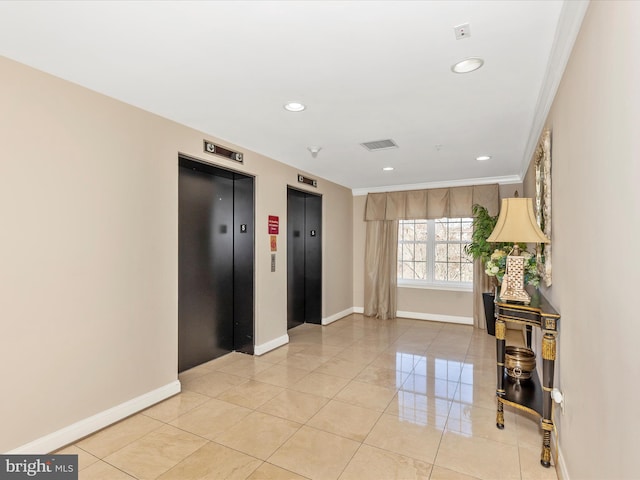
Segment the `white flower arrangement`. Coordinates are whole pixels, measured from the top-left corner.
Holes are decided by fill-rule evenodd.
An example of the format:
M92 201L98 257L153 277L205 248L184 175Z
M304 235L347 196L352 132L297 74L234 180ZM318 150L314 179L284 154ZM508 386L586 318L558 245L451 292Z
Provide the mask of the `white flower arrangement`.
M496 249L491 255L489 260L485 263L485 273L489 276L496 277L499 283L502 283L506 268L506 260L509 253L511 253L501 249ZM525 284L536 286L540 285L540 279L537 266L536 256L525 250L520 253L525 259L524 265L525 271L524 278Z

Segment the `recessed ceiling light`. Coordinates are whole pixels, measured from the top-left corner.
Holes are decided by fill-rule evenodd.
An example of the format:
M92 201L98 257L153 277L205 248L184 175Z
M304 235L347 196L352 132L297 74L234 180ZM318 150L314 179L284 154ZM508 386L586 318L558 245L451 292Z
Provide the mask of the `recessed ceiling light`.
M476 57L469 57L453 65L450 69L455 73L459 73L459 74L472 72L478 69L483 66L484 60L480 58Z
M476 157L476 160L480 161L484 161L492 159L490 158L492 157L487 155L484 155Z
M394 167L383 167L382 170L385 171L393 171L394 169Z
M294 112L299 112L305 110L306 106L304 104L297 102L289 102L284 105L284 107L287 111Z

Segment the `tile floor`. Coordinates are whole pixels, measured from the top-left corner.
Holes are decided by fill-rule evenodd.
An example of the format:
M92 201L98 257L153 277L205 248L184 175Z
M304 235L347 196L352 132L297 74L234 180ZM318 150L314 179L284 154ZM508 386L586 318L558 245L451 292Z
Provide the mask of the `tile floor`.
M289 331L290 344L259 357L233 353L180 374L182 393L76 443L59 452L79 454L80 480L159 479L382 479L557 479L555 468L545 469L539 465L541 434L535 417L505 407L505 430L495 428L495 338L467 326L401 319L381 321L354 314L324 327L306 324ZM509 343L521 342L519 332L509 331Z

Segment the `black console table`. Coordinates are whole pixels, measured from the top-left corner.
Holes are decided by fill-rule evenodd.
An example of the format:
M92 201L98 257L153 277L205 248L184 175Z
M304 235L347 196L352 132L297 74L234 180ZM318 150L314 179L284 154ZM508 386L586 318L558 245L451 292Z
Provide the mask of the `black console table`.
M550 438L553 427L551 392L553 388L557 330L560 316L537 289L526 287L531 299L529 306L519 302L504 301L498 295L495 300L497 369L497 415L496 424L499 429L504 429L504 403L540 417L543 434L541 464L548 468L551 464ZM524 325L527 330L527 346L531 348L531 327L539 327L543 334L541 342L542 362L542 382L536 371L532 372L531 379L516 381L507 375L505 364L506 332L506 322Z

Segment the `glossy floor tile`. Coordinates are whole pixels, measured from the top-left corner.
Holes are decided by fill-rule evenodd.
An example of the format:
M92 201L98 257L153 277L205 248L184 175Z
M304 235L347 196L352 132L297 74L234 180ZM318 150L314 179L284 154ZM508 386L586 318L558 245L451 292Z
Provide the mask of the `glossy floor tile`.
M394 453L387 450L380 449L367 445L362 445L340 477L340 480L385 479L409 479L424 480L429 479L432 465L428 463Z
M79 455L80 480L157 479L167 480L248 479L390 480L394 479L467 480L480 479L557 480L556 469L540 467L541 432L538 419L516 409L505 408L505 430L495 428L495 338L468 326L402 319L383 321L354 314L326 326L305 324L289 331L291 343L257 358L235 352L180 374L182 393L59 451ZM520 332L508 331L509 343L522 343Z

